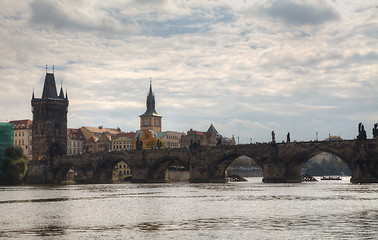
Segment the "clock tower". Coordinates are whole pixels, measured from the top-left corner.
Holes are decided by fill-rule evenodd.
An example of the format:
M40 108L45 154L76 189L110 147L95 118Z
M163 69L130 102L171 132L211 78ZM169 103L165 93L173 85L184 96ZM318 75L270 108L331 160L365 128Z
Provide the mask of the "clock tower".
M147 109L145 113L141 115L140 116L140 129L143 130L151 130L155 132L161 132L162 129L161 124L161 120L162 116L157 113L155 109L155 97L152 91L152 84L150 80L150 85L149 94L148 94L146 103Z

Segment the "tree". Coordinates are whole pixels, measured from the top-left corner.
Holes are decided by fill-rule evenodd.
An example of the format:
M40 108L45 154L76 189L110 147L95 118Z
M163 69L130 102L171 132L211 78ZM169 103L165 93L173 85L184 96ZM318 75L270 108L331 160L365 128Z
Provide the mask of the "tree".
M28 160L27 156L23 154L23 150L20 147L16 146L8 146L5 151L5 160L3 163L2 169L3 175L1 179L0 177L0 184L3 185L9 185L20 184L22 180L26 173L27 167L27 160Z

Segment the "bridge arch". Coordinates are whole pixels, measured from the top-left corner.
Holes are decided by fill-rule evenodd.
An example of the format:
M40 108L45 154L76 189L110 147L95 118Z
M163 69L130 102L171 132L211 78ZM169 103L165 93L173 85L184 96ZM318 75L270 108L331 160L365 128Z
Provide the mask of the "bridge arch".
M113 183L113 176L115 168L115 167L118 163L122 161L126 163L128 167L132 170L133 169L132 160L125 156L107 156L109 157L105 157L99 161L98 161L94 171L94 178L96 183Z
M67 179L67 174L71 169L75 171L77 168L77 166L75 164L71 163L60 163L60 164L54 167L52 171L54 182L56 184L60 184L65 182L69 179Z
M304 165L313 157L322 153L329 153L334 155L341 159L349 168L352 172L352 166L351 159L348 158L340 152L332 149L326 148L313 148L297 153L293 159L292 159L288 165L287 171L287 175L291 178L301 178L301 171Z
M262 161L260 159L261 156L257 153L251 153L246 151L242 151L240 152L234 152L225 154L219 158L215 165L214 169L210 173L210 177L213 181L218 182L224 182L227 176L226 175L226 171L230 164L240 157L244 156L249 158L254 162L262 169L263 169Z
M151 168L150 170L149 177L152 181L157 182L165 182L165 172L168 168L170 166L173 164L177 163L183 166L186 170L190 171L190 163L187 161L185 161L179 157L175 156L166 156L159 158L156 162Z

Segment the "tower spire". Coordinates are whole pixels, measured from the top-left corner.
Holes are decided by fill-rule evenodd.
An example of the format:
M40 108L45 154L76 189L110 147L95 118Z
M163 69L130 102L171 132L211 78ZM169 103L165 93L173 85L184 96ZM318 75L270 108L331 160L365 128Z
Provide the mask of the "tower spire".
M152 83L150 80L150 86L149 93L147 97L146 104L147 109L145 113L140 116L161 116L159 115L158 115L155 109L155 97L152 91Z
M155 109L155 97L152 90L152 85L151 76L150 78L150 86L149 91L146 102L146 106L147 108L144 114L140 115L141 130L151 130L157 132L161 132L161 120L162 116L157 113Z

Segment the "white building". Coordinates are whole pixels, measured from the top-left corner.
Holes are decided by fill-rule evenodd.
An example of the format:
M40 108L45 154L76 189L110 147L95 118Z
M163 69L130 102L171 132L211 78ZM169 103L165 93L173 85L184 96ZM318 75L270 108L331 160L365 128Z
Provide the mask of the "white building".
M157 133L157 138L162 140L165 144L167 148L181 148L181 146L180 141L183 134L184 133L172 131L164 131L166 132L161 132Z
M82 154L85 146L85 139L80 129L76 129L68 128L67 131L67 155L73 155Z

